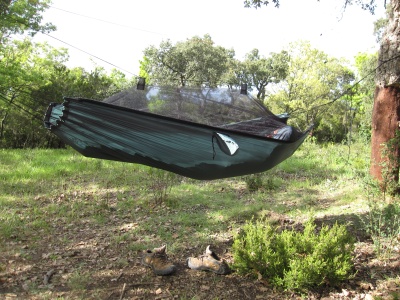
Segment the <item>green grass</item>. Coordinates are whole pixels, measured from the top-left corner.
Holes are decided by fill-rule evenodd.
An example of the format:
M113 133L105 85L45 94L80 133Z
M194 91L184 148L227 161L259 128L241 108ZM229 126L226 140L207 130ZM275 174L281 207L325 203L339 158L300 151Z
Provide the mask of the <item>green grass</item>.
M344 213L334 208L359 200L362 190L356 179L367 170L368 148L355 145L349 150L347 146L335 145L321 146L306 142L293 156L275 168L262 174L262 187L253 193L247 192L244 177L202 182L183 178L180 184L173 187L165 201L165 205L181 213L157 215L152 221L161 224L168 222L181 228L197 228L197 230L220 231L229 223L243 222L263 210L271 210L293 216L298 216L317 213L321 214ZM147 167L138 165L86 158L72 150L0 150L0 236L7 238L16 234L22 238L34 230L49 231L48 219L58 219L68 223L80 218L87 218L100 225L105 224L110 209L115 209L119 212L126 212L134 208L140 207L149 214L152 214L151 200L146 185ZM157 233L164 239L170 239L172 235L159 229ZM143 231L151 230L152 224L143 225ZM364 161L360 153L365 157Z
M110 247L117 250L120 257L116 261L122 267L128 264L126 259L132 251L138 251L167 244L169 253L178 253L182 250L230 240L233 235L246 221L272 213L302 221L312 216L322 218L326 216L339 219L355 213L354 208L359 212L365 211L367 203L362 180L368 174L369 148L360 144L353 145L350 149L344 145L317 145L306 141L294 155L273 169L261 174L261 186L252 192L247 189L245 176L211 181L199 181L179 177L179 183L174 185L161 205L154 205L148 181L149 167L140 165L85 158L71 149L59 150L0 150L0 240L15 243L25 243L30 251L47 242L53 247L71 249L82 241L75 240L82 230L87 231L81 240L95 245L100 241L106 245L102 251ZM88 284L89 272L81 268L74 271L65 284L78 292ZM0 243L0 253L10 256L21 254L21 248ZM0 273L6 268L0 263Z

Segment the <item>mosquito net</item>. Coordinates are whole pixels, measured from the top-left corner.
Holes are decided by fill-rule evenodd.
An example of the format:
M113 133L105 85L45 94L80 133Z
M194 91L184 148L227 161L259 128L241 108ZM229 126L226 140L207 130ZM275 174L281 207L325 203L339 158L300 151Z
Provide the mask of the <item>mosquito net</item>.
M296 140L300 133L291 127L286 125L287 114L275 115L252 96L248 94L246 90L223 88L188 88L156 87L148 86L143 90L132 88L116 94L104 100L105 103L116 105L182 120L217 127L264 137L269 137L286 140Z

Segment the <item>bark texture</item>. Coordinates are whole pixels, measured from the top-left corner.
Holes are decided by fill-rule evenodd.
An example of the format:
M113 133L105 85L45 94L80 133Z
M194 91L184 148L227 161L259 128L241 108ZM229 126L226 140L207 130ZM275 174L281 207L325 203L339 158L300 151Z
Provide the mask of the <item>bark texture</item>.
M380 46L379 55L379 63L375 79L376 86L373 112L372 117L371 163L371 167L370 171L372 176L381 182L383 178L383 172L382 163L389 163L390 180L398 182L399 176L399 168L398 159L389 161L388 155L382 153L382 145L387 143L396 136L396 132L399 130L400 120L400 17L400 4L399 0L391 0L391 11L389 14L389 22ZM398 146L391 149L391 157L399 158Z

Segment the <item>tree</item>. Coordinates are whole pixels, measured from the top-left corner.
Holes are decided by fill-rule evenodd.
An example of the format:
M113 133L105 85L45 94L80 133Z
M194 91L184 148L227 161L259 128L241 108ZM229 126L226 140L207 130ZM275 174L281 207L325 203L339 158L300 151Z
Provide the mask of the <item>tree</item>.
M375 91L374 104L372 116L371 161L371 175L385 185L391 185L394 193L399 193L399 163L400 157L399 144L400 112L400 28L398 24L400 23L400 4L398 0L391 0L388 16L389 21L382 39L380 46L378 62L379 63L375 78ZM382 152L382 145L387 145L391 145L386 153Z
M113 70L109 76L103 68L97 67L92 71L88 72L82 68L68 69L65 64L69 57L66 49L56 49L46 44L34 44L29 37L22 40L14 39L14 35L25 33L32 35L38 32L47 32L55 28L50 24L41 24L42 18L41 13L49 6L50 0L0 0L0 147L14 148L31 147L57 147L61 146L59 139L43 128L43 114L50 102L61 101L64 96L89 98L101 100L127 87L130 83L122 72Z
M320 140L341 141L345 135L345 130L343 120L348 107L343 99L336 101L343 93L354 78L354 74L348 69L344 63L338 59L329 57L326 53L317 49L311 47L310 43L305 41L298 41L289 45L288 52L291 58L289 63L288 74L281 84L275 86L273 94L267 99L268 103L267 106L272 108L276 111L286 112L291 115L290 121L296 123L296 127L304 128L313 123L315 124L315 130L314 135ZM328 102L335 102L327 107Z
M0 48L12 34L21 34L27 32L31 35L33 35L38 32L46 32L55 30L55 27L51 24L41 24L42 18L42 13L48 8L51 1L49 0L37 0L33 1L19 0L0 0Z
M227 70L229 61L234 58L234 51L226 49L220 46L216 46L209 35L205 35L203 38L196 36L183 42L179 42L174 45L169 40L161 42L159 48L152 46L145 49L144 54L145 58L141 64L142 68L141 72L148 75L153 83L162 85L167 84L171 84L183 86L200 86L205 83L213 87L217 86L220 82L222 77Z
M372 13L374 13L376 6L376 1L374 0L343 0L343 6L344 10L347 6L354 4L352 3L355 3L363 8L362 9L368 10ZM250 7L259 8L263 6L268 6L271 1L269 0L244 0L244 3L245 7ZM280 3L280 0L272 0L272 2L275 6L275 7L279 7Z
M51 73L54 68L63 64L67 58L66 50L57 50L45 44L34 44L28 39L21 41L15 41L6 45L3 52L5 54L3 58L0 62L0 96L2 101L0 103L0 116L1 120L0 141L2 146L13 147L22 147L38 139L33 138L35 133L39 127L37 121L41 119L45 108L43 101L47 98L34 98L32 96L36 90L51 83L49 79Z
M253 87L257 90L257 100L264 101L266 94L266 89L269 84L273 83L277 83L286 78L288 73L289 61L289 56L286 51L282 51L279 53L271 53L269 57L262 57L257 49L253 49L250 53L246 54L245 59L242 64L243 77L248 84L250 89Z
M43 127L43 115L49 103L62 100L63 96L89 98L101 100L124 89L130 84L123 73L113 70L109 76L101 67L89 72L81 68L68 69L64 64L68 58L68 53L66 49L56 49L46 44L33 44L29 38L24 40L11 42L4 49L5 56L0 62L0 147L9 148L38 147L60 147L60 141L54 135L50 135Z
M359 116L358 127L358 133L361 138L366 142L371 142L371 130L372 110L374 99L374 90L375 88L374 77L370 75L373 74L377 64L378 58L378 53L371 54L363 53L359 53L355 58L355 64L357 71L357 86L352 89L355 91L354 99L358 102L357 108L359 109L357 111Z
M384 186L390 185L395 187L391 190L396 194L400 193L399 183L400 159L399 141L400 115L400 28L400 2L397 0L390 0L388 10L388 23L380 42L380 46L377 71L375 77L375 90L372 118L371 155L371 163L370 174ZM373 13L376 7L378 1L374 0L343 0L343 6L345 7L354 3L360 5L362 9L366 9ZM268 5L270 1L262 0L245 0L243 4L247 7L252 7L257 8L263 5ZM275 6L279 7L279 0L272 0ZM388 145L392 146L383 151L382 145ZM383 173L387 173L384 181Z
M33 1L19 0L0 0L0 101L0 142L4 141L7 133L14 139L13 132L6 130L8 122L14 122L16 118L10 117L15 111L11 108L16 105L16 99L29 98L29 89L36 85L36 82L41 79L42 73L33 74L33 72L25 73L24 65L28 64L32 65L35 63L25 61L32 51L30 43L26 40L19 42L13 42L11 38L14 35L26 33L33 35L39 32L46 32L56 29L52 24L41 24L43 11L48 8L50 0L37 0ZM21 130L20 126L15 127L9 126L7 127L13 130ZM23 128L27 127L31 120L25 120Z

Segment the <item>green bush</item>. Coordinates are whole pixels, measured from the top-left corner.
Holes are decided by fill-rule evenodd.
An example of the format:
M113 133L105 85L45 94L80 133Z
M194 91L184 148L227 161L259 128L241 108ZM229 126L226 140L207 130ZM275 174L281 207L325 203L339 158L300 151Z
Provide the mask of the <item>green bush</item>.
M336 224L331 227L325 226L317 233L315 224L311 221L307 222L303 231L285 230L279 232L267 222L259 220L255 222L247 222L240 233L234 239L233 248L234 268L241 273L254 273L267 279L274 285L286 289L301 292L327 285L335 286L340 282L351 277L353 268L352 255L354 248L354 243L353 239L344 226Z

